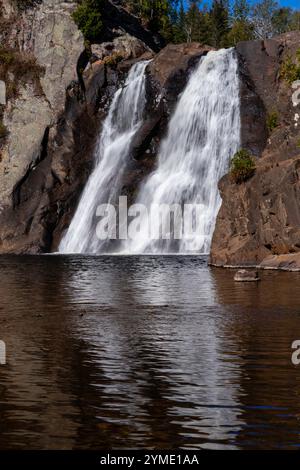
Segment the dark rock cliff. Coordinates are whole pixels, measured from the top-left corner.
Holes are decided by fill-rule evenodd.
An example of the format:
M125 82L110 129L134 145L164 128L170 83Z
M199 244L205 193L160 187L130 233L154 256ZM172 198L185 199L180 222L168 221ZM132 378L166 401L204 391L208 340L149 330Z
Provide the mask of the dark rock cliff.
M294 60L300 45L300 32L293 32L271 40L240 43L237 48L242 65L241 71L242 87L241 99L242 125L242 146L259 156L255 175L248 181L239 185L232 182L229 175L225 176L219 184L223 202L217 220L211 251L211 263L218 265L257 265L261 263L263 267L293 267L300 266L300 225L300 135L298 122L300 110L300 104L293 103L293 98L300 87L300 83L291 85L281 75L282 64L290 57ZM265 123L272 114L276 117L276 126L267 133Z

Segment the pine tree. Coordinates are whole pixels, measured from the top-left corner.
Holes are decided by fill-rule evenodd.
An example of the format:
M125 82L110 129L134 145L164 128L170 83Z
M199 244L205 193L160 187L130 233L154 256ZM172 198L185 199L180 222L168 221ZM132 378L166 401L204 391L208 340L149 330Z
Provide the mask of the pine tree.
M235 46L238 42L242 41L246 41L254 39L254 29L252 24L249 18L251 9L249 4L247 0L235 0L232 10L231 21L231 28L227 36L228 46Z
M183 5L183 1L181 0L177 11L175 7L175 11L173 27L173 39L175 43L181 43L186 42L185 23L186 18L184 6Z
M248 21L250 13L250 6L248 2L248 0L235 0L233 4L233 13L232 15L233 21L240 21L244 22Z
M274 29L275 34L281 34L290 31L292 28L292 24L293 12L291 8L280 8L274 12L274 13L272 17L272 22Z
M229 25L229 19L228 2L225 0L213 0L212 8L210 12L211 26L211 44L215 47L223 47L227 45L227 36L230 30Z

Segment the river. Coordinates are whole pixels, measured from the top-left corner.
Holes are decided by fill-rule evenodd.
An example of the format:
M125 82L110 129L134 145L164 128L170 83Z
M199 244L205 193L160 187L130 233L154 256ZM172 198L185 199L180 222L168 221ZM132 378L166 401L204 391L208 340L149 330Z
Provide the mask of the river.
M300 446L299 416L300 400L300 368L291 364L291 343L300 337L300 286L298 273L267 271L261 273L261 283L234 283L233 271L208 267L206 258L194 256L49 256L1 256L0 261L0 339L6 342L8 364L0 366L0 449L118 449L122 448L251 449L296 448Z

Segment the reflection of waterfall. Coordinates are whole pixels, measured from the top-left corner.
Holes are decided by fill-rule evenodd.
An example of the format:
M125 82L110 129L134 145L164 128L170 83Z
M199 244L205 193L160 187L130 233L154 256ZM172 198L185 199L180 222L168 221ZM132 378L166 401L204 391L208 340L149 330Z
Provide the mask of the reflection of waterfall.
M241 337L236 335L235 328L241 319L221 306L218 302L213 273L206 266L199 257L118 257L111 256L104 258L72 258L66 262L69 268L64 280L65 300L76 309L86 310L85 316L71 315L69 328L77 341L85 344L92 363L94 389L97 394L97 416L108 425L116 442L120 438L114 426L124 425L127 431L126 439L134 448L156 442L152 439L160 439L167 446L171 443L190 448L234 448L236 444L234 438L240 432L243 425L240 401L241 397L242 361L239 355ZM226 271L224 277L233 279Z
M156 171L152 174L141 188L137 201L149 208L155 204L181 204L197 204L201 209L197 221L195 235L189 239L185 236L180 240L150 240L148 222L146 217L141 216L141 230L135 240L125 243L124 251L138 253L154 252L159 253L196 251L202 253L209 251L216 218L221 203L217 185L219 180L228 170L229 159L239 148L240 138L239 87L236 56L233 49L210 52L199 63L178 103L177 108L170 122L168 135L161 147ZM161 228L163 222L158 220Z
M114 203L119 193L122 176L125 170L131 143L134 136L141 124L145 102L145 68L149 62L141 62L133 66L128 76L125 86L116 92L107 117L104 123L103 128L96 151L96 161L95 168L88 181L71 224L59 247L60 253L94 253L105 251L105 242L96 238L96 209L99 204Z

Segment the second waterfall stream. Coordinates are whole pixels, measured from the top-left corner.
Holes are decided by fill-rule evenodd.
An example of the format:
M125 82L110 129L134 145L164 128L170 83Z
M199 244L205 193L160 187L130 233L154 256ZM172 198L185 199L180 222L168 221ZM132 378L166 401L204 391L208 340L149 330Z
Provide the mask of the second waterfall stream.
M140 229L137 237L133 240L124 240L117 250L126 253L208 253L221 200L218 189L218 181L228 171L230 159L240 147L240 111L238 65L234 49L212 51L200 59L198 66L191 74L185 89L180 97L173 115L170 120L167 134L161 145L157 160L156 169L142 182L135 202L149 209L155 205L196 205L201 208L200 214L197 218L197 230L192 238L183 236L180 240L168 239L152 239L149 232L149 225L147 217L140 217ZM120 190L122 176L126 167L126 161L130 158L130 145L142 122L145 103L145 69L148 63L142 63L134 66L127 79L126 87L117 91L103 127L96 154L97 159L95 168L87 184L70 227L60 245L59 251L63 253L102 253L106 251L106 244L96 238L96 207L101 203L114 203ZM159 224L164 222L158 219Z

